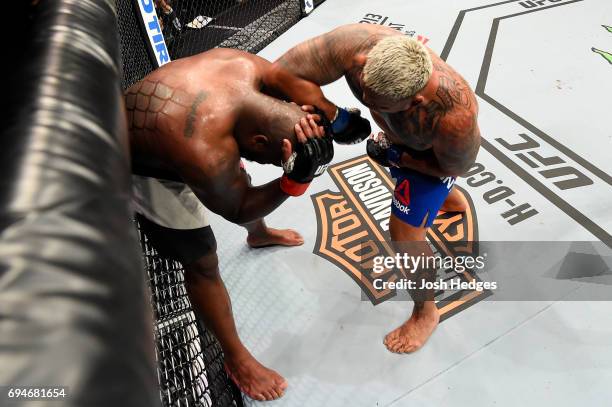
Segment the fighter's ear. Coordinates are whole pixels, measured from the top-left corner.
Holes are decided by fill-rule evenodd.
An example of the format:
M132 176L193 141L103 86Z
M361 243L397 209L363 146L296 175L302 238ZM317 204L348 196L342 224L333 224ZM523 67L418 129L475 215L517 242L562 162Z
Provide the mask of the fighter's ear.
M363 68L364 67L367 60L367 55L363 53L357 53L353 58L353 63L354 67L361 68Z
M255 135L252 139L252 141L255 146L264 147L268 145L269 144L269 140L267 136L259 134L260 135Z
M411 102L411 106L416 106L421 104L424 103L425 99L421 94L418 93L412 97Z

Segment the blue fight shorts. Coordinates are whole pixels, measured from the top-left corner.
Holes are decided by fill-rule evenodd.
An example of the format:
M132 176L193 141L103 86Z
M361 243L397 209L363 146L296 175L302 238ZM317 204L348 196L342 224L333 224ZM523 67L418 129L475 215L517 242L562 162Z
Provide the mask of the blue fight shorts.
M400 168L390 167L391 177L397 180L392 202L392 213L403 222L416 227L430 227L455 182L456 177L435 177L423 174L407 168Z

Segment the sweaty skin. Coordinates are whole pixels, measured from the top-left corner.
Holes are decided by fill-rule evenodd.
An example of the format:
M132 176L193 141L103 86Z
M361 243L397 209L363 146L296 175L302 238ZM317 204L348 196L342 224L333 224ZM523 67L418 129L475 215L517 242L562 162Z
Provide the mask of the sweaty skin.
M280 165L283 152L287 153L291 146L272 140L268 144L260 143L254 135L265 134L291 139L294 127L303 115L298 107L278 100L261 93L263 75L267 61L252 55L233 50L220 49L175 61L154 71L143 80L129 88L125 97L131 136L130 140L135 167L158 173L174 173L189 185L203 203L212 211L235 223L243 224L260 218L278 207L288 197L280 189L278 179L260 187L249 186L247 174L239 169L240 156L262 163Z
M279 165L291 155L292 144L307 137L321 136L322 129L312 120L307 121L299 106L280 101L265 94L265 76L271 64L258 56L234 50L217 49L194 56L178 60L159 68L127 90L125 96L130 134L130 143L135 173L180 180L188 184L205 206L230 221L245 226L249 232L248 243L252 248L274 244L297 245L304 243L302 237L292 230L276 230L267 227L261 218L279 206L288 196L280 188L278 179L261 186L252 186L245 171L240 169L240 156L265 164ZM226 356L226 369L243 392L255 400L271 400L281 396L288 384L279 374L263 366L249 353L238 337L232 314L230 301L218 271L217 257L213 250L194 264L185 265L188 292L198 312L220 341Z
M393 101L376 94L365 86L362 75L368 52L384 37L404 34L390 28L367 24L350 24L339 28L299 44L287 52L275 62L272 70L275 74L274 79L287 95L300 104L317 106L332 120L336 106L320 94L300 92L294 81L286 80L290 73L316 85L325 85L344 77L355 97L370 109L373 118L392 143L405 146L410 150L402 154L400 165L435 177L459 176L465 173L474 162L480 145L480 132L477 124L478 104L474 94L464 79L433 52L429 50L433 65L432 76L424 88L412 97L402 101ZM407 353L416 351L426 342L439 322L439 315L433 299L433 292L428 292L418 298L413 295L415 305L410 319L386 336L384 343L391 352ZM390 221L390 233L398 252L409 251L400 242L413 242L409 245L416 254L433 255L429 246L425 244L427 228L423 226L413 226L401 221L392 215ZM442 207L443 211L466 211L467 205L465 199L456 189L452 189ZM419 279L433 279L435 271L423 270L417 274Z

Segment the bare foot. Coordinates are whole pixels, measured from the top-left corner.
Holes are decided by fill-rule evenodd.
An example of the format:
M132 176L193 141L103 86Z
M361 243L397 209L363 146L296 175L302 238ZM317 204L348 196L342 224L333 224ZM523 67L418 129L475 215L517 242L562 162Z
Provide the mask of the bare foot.
M386 336L384 340L384 343L388 350L394 353L410 353L414 352L422 347L431 335L439 322L439 312L433 303L425 305L420 311L414 311L409 320Z
M255 359L250 355L234 361L226 356L225 364L225 369L229 376L243 393L255 400L264 401L268 401L277 399L283 396L284 392L288 385L285 379L276 372L263 366Z
M298 246L304 243L303 237L296 231L289 229L285 229L281 230L267 227L264 232L250 233L247 238L247 244L252 248L258 248L276 245L287 246Z
M466 212L468 205L467 199L460 192L457 188L453 188L447 197L442 206L439 210L446 212Z

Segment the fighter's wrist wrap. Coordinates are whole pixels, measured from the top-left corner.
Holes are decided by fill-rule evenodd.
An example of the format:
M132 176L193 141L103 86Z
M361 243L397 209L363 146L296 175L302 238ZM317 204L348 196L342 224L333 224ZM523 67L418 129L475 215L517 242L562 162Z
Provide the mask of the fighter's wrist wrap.
M300 183L296 181L292 180L285 174L281 177L280 186L281 190L286 194L292 196L299 196L305 193L310 183Z
M401 162L401 158L404 151L401 147L392 144L387 150L386 154L386 158L389 163L393 166L399 166Z
M338 107L337 110L336 115L331 123L331 127L334 134L340 133L346 129L349 123L349 119L350 117L349 112L345 109Z

